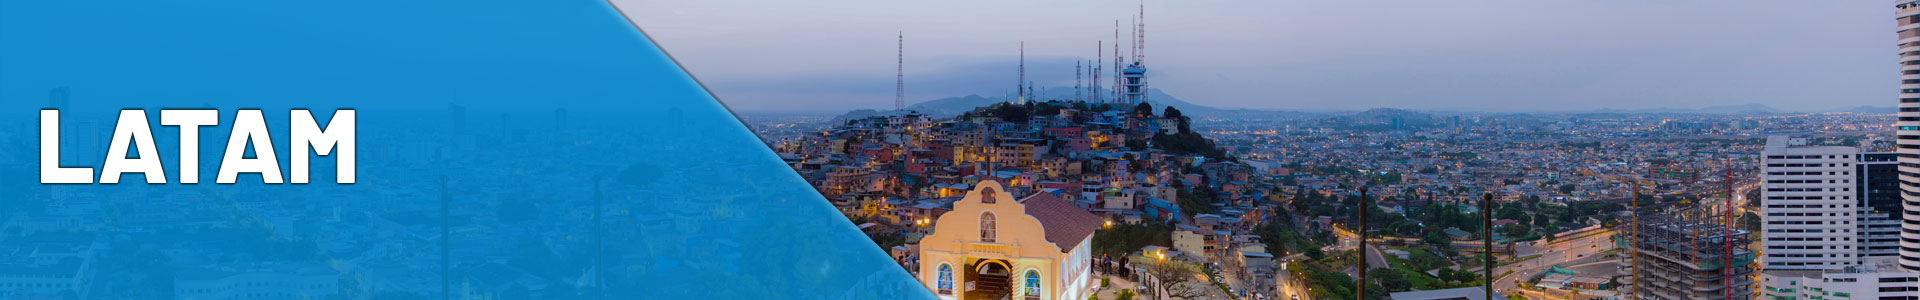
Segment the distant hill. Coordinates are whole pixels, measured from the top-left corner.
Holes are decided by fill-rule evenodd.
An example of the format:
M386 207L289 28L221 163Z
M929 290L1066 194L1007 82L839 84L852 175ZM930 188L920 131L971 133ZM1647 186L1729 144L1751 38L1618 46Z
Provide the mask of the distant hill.
M1893 114L1898 112L1898 108L1891 106L1857 106L1857 107L1834 109L1823 112L1841 112L1867 114Z
M1742 105L1734 105L1712 106L1693 109L1671 108L1623 110L1615 109L1604 109L1581 112L1582 113L1597 113L1620 114L1653 113L1686 114L1707 114L1740 115L1756 114L1760 115L1817 112L1827 113L1838 112L1869 114L1891 114L1897 112L1898 108L1891 106L1860 106L1811 111L1795 111L1783 110L1761 104L1744 104Z
M1695 110L1702 113L1717 114L1777 114L1786 112L1763 104L1745 104L1743 105L1711 106Z
M1790 113L1763 104L1751 103L1751 104L1734 105L1712 106L1692 109L1682 108L1623 109L1599 109L1587 111L1577 111L1568 113L1603 114L1715 114L1727 115L1750 114L1775 114Z
M981 107L996 103L1012 101L1004 96L983 96L975 94L965 96L940 98L910 105L908 109L938 117L943 116L952 116ZM1148 103L1153 105L1157 111L1168 105L1173 105L1186 114L1198 116L1208 116L1227 111L1222 109L1194 104L1181 100L1158 89L1148 89ZM1037 97L1032 97L1035 101L1069 100L1074 98L1075 89L1068 87L1043 88L1036 91ZM1100 89L1096 92L1106 93L1110 90Z

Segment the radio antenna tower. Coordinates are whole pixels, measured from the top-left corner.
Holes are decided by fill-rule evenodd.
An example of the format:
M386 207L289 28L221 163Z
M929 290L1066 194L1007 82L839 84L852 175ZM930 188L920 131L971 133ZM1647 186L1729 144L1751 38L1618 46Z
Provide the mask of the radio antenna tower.
M1110 91L1113 95L1113 102L1118 103L1121 99L1120 91L1122 88L1122 71L1124 68L1123 58L1120 54L1118 43L1120 36L1118 19L1115 20L1114 35L1115 41L1113 51L1114 82Z
M896 80L896 110L904 111L905 107L904 100L904 73L903 69L904 59L904 36L903 32L899 32L897 37L898 39L897 49Z
M1130 63L1137 63L1139 59L1139 30L1140 16L1138 15L1132 17L1130 27L1130 47L1128 53L1130 57Z
M1080 60L1076 60L1076 75L1075 94L1074 101L1085 101L1082 97L1082 62L1084 62Z
M1088 87L1089 93L1093 99L1089 103L1097 103L1103 100L1101 96L1098 92L1099 74L1102 69L1100 65L1104 62L1104 58L1100 56L1104 53L1104 41L1096 41L1096 51L1095 55L1096 59L1090 71L1092 77Z
M1136 31L1136 45L1134 61L1136 63L1144 65L1145 32L1144 11L1144 3L1142 2L1139 9L1139 13L1136 26L1138 27Z
M1016 101L1016 103L1024 103L1025 99L1029 96L1027 92L1026 81L1024 78L1024 41L1021 41L1020 46L1019 54L1018 75L1016 88L1019 94L1019 97Z
M1144 60L1145 38L1144 6L1144 2L1140 3L1139 14L1136 34L1137 48L1134 60L1135 64L1145 68ZM1139 100L1142 104L1147 102L1150 94L1150 89L1148 86L1148 80L1143 73L1139 83L1141 87Z

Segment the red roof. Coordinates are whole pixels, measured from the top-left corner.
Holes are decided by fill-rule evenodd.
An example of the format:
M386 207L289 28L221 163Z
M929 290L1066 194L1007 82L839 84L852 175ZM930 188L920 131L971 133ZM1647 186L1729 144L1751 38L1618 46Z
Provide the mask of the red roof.
M1102 219L1072 204L1058 198L1049 193L1038 193L1021 201L1025 208L1025 213L1039 220L1045 231L1045 240L1059 246L1061 252L1066 252L1076 247L1102 225Z

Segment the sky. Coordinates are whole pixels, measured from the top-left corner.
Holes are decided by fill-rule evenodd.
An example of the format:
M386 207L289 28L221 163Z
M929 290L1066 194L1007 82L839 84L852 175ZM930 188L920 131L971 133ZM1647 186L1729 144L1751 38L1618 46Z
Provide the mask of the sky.
M1861 106L1895 106L1899 81L1892 1L1683 1L1641 0L1577 1L1508 0L1416 1L879 1L696 1L612 0L615 5L731 108L746 111L822 111L893 107L897 34L905 33L904 73L908 104L966 94L1002 95L1014 88L1021 44L1025 44L1027 78L1041 86L1074 86L1074 62L1104 59L1110 66L1117 20L1121 47L1130 47L1132 17L1145 6L1146 54L1150 86L1193 104L1227 108L1302 110L1343 110L1377 108L1480 111L1568 111L1606 109L1696 108L1727 105L1760 104L1791 111L1816 111Z

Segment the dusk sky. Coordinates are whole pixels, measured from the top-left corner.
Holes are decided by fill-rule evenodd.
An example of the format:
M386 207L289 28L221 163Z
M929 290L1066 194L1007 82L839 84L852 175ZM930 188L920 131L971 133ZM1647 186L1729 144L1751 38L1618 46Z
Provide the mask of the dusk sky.
M1892 1L1601 1L1146 1L1147 59L1151 86L1188 102L1216 107L1301 110L1393 108L1486 111L1558 111L1604 109L1686 108L1757 103L1785 110L1814 111L1866 105L1895 106L1898 78ZM1000 95L1013 89L1020 42L1026 42L1027 77L1043 86L1073 86L1074 60L1111 59L1116 19L1121 25L1121 47L1128 45L1128 23L1140 6L1131 1L668 1L613 0L634 21L732 108L748 111L806 110L819 111L893 107L896 33L905 31L907 103L968 94ZM1103 41L1106 53L1094 53Z

